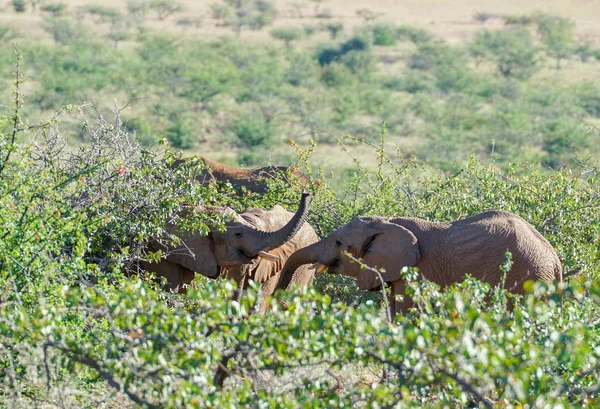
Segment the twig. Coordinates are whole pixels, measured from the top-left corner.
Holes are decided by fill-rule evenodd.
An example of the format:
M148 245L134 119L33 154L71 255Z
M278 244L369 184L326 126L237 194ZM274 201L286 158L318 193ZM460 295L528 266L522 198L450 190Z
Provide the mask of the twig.
M15 72L14 104L15 110L13 115L11 139L10 143L7 147L7 152L3 161L0 165L0 174L2 173L6 166L8 162L15 143L17 133L19 128L18 125L20 122L20 109L21 105L20 98L19 88L21 84L20 61L22 57L17 48L15 43L13 43L13 48L16 55Z
M381 284L381 291L383 295L385 306L386 307L388 323L392 324L393 320L390 303L389 304L388 296L385 291L385 283L382 275L380 271L374 268L369 266L360 260L356 258L351 254L347 252L343 253L353 261L359 264L363 268L367 270L375 273L379 277Z
M436 365L432 365L437 371L450 378L456 381L460 385L462 389L473 397L479 402L483 404L487 409L493 409L493 406L489 399L474 389L472 385L457 375L447 371L441 367Z
M63 346L55 345L49 342L45 344L62 352L76 362L95 370L110 386L124 393L134 402L139 405L143 405L150 409L159 409L159 407L148 402L132 392L125 386L116 381L112 374L101 368L98 362L87 356L82 355Z

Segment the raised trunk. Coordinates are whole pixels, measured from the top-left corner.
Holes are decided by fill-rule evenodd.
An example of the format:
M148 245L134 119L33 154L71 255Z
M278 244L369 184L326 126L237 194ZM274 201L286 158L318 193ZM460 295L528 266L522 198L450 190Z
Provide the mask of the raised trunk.
M308 198L311 194L307 192L303 192L301 198L299 206L293 218L282 228L274 232L260 232L260 238L257 242L257 246L255 249L255 254L262 250L267 251L279 247L291 239L302 227L308 215Z
M309 246L296 251L287 260L281 272L280 277L276 286L276 289L287 289L287 288L292 280L297 269L301 266L307 264L318 262L318 254L320 254L320 249L322 245L322 240Z

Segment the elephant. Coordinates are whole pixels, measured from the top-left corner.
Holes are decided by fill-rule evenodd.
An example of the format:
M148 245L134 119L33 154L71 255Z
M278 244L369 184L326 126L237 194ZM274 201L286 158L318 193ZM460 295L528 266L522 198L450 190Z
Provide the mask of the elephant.
M230 166L208 158L199 156L198 158L207 166L206 170L197 176L197 179L202 182L210 180L220 182L229 182L235 186L245 187L248 190L259 194L263 194L267 192L267 183L265 179L270 178L275 178L278 172L286 172L289 168L285 166L268 166L255 169L242 169ZM302 187L306 187L309 183L309 179L307 175L298 170L294 170L293 174ZM177 167L189 160L189 157L184 159L179 159L174 162L173 167Z
M316 242L318 238L311 226L306 223L309 193L303 192L298 209L294 214L277 205L269 210L257 209L247 209L239 214L228 208L219 208L203 209L204 211L217 212L228 216L231 220L227 222L225 231L212 230L206 237L193 233L180 233L171 226L171 232L178 235L185 244L177 248L169 248L155 240L149 246L150 250L163 250L167 256L157 263L141 262L140 266L145 270L165 278L167 282L166 289L180 291L194 279L195 272L214 279L218 278L226 269L230 277L237 281L240 288L247 287L249 278L261 284L263 295L271 295L287 257L299 249ZM302 273L294 283L303 286L310 285L316 269L301 268ZM261 312L265 311L267 306L261 306Z
M401 217L358 217L320 241L298 251L289 257L280 275L276 289L286 289L294 277L303 272L296 269L302 265L316 263L321 266L317 272L327 269L331 273L356 277L359 289L373 291L381 288L382 283L378 274L357 264L343 254L347 252L371 267L386 270L381 276L384 282L391 286L392 294L404 295L405 284L400 271L405 266L413 266L418 268L420 276L444 287L463 280L464 274L469 273L475 278L495 286L500 284L504 274L500 269L507 251L511 252L513 264L504 281L504 288L513 293L522 294L524 290L523 285L527 280L540 280L545 282L562 281L562 268L558 255L550 243L529 223L517 215L502 211L488 211L467 218L451 222L431 222L419 218ZM402 301L390 300L390 307L392 314L406 311L413 306L413 300L406 295Z
M266 297L273 295L281 271L287 259L296 251L318 241L318 237L309 223L304 223L296 235L282 245L268 252L276 258L259 257L253 260L252 263L233 266L226 269L227 278L236 281L239 292L248 287L249 280L259 283L261 287L262 298L258 312L264 314L268 308ZM264 231L271 231L282 228L294 215L277 204L269 210L259 209L248 209L239 215L244 223ZM311 285L316 271L315 267L304 265L299 267L299 273L293 284L305 287Z

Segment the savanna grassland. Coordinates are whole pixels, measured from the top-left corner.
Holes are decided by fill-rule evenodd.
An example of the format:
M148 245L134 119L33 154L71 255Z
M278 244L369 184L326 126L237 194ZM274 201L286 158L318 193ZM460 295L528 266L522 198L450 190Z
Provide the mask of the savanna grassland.
M237 407L334 408L540 408L597 407L600 388L600 172L597 161L600 142L600 7L589 1L531 1L317 1L68 1L11 0L0 7L0 408L233 408ZM295 292L286 311L273 301L273 310L264 316L253 314L261 290L253 285L234 301L234 283L198 276L186 294L165 293L152 275L138 269L140 261L156 261L164 255L148 248L155 237L177 244L171 225L202 235L224 226L222 217L203 213L179 218L187 204L268 208L278 203L294 211L302 188L291 173L278 175L263 196L226 184L201 184L195 177L204 165L195 160L173 168L178 157L201 154L237 166L291 165L309 175L312 200L309 221L319 236L325 236L359 215L401 215L448 222L494 208L516 213L536 227L556 249L563 265L564 283L527 283L527 296L518 297L470 278L444 291L407 268L408 293L417 303L412 313L388 320L383 294L359 292L354 279L320 273L309 290ZM511 270L509 252L499 271Z

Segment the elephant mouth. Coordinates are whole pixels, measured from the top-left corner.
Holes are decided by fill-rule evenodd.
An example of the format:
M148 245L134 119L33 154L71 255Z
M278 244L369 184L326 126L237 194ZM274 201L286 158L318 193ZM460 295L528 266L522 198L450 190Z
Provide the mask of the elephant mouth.
M329 274L337 274L336 271L339 266L340 268L341 263L341 259L339 257L335 257L331 262L326 265L327 266L327 270Z
M280 261L282 257L261 250L255 255L251 256L246 253L244 249L238 249L238 255L245 261L240 264L249 264L253 262L258 258L260 258L271 261Z

